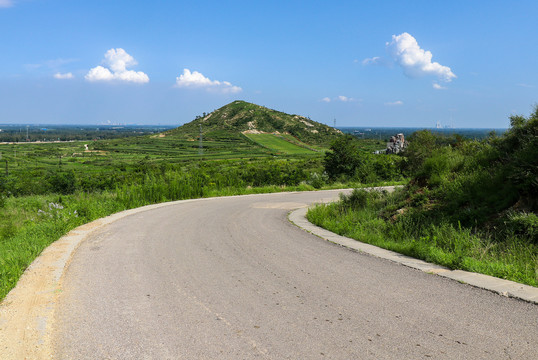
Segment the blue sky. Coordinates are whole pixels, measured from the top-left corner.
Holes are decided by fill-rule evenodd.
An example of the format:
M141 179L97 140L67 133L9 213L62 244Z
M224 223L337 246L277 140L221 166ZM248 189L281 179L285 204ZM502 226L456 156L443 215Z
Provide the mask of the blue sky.
M0 123L43 124L96 124L111 123L180 125L205 112L210 112L238 98L332 125L335 118L338 126L392 126L433 127L437 123L457 127L506 128L511 114L528 115L538 100L538 5L537 1L306 1L130 1L0 0Z

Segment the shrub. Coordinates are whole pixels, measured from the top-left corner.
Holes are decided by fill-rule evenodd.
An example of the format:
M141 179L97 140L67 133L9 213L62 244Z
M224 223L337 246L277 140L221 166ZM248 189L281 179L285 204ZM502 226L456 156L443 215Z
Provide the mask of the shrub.
M307 183L317 189L319 189L323 187L326 183L328 179L328 175L324 172L323 174L320 174L316 172L312 172L309 177L309 179Z
M519 212L512 211L508 213L505 223L508 229L512 231L516 235L528 237L533 242L538 245L538 216L533 213L523 212L525 211Z
M340 196L341 202L344 207L348 207L354 209L362 209L368 206L372 206L375 200L379 199L381 195L378 191L369 191L362 189L354 189L349 195L341 194Z
M50 184L53 192L63 194L71 194L75 192L77 186L76 184L77 182L76 177L73 171L69 171L67 172L60 172L50 173L48 177L48 181Z

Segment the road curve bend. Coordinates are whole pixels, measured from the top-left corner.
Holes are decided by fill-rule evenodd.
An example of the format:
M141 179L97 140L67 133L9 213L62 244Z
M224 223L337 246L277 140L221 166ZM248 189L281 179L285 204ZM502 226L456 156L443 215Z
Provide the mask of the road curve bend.
M136 213L102 227L83 242L75 253L64 276L55 315L53 342L55 359L420 359L538 359L538 306L501 296L331 244L292 225L287 219L288 211L337 196L335 191L314 192L269 194L184 202Z

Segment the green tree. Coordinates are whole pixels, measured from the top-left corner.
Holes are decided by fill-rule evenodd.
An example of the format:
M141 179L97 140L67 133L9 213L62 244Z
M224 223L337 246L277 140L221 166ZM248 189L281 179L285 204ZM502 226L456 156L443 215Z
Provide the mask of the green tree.
M333 180L343 175L350 178L354 176L357 168L359 167L361 159L360 152L356 139L350 135L345 135L334 141L330 147L331 151L325 154L324 163L325 170L329 177L329 178Z
M430 130L421 130L413 133L408 139L409 143L408 147L405 149L404 154L407 158L407 169L409 173L414 174L421 168L424 162L432 153L437 146L436 136Z
M512 182L519 192L520 198L525 205L536 211L538 210L538 105L536 105L532 114L527 118L520 116L514 116L510 117L511 127L500 140L496 145L499 150L502 164L504 164L508 178Z

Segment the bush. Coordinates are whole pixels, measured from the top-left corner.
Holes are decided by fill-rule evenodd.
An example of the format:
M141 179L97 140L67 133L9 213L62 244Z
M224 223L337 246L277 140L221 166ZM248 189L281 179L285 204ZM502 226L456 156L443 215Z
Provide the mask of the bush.
M354 189L351 194L347 195L343 194L340 195L340 199L343 207L348 207L352 209L362 209L373 204L376 200L380 198L381 194L377 191L369 191L362 189Z
M49 174L48 178L48 182L49 182L54 193L64 194L65 195L74 193L77 187L77 182L76 177L73 171L66 172L58 172Z
M328 175L324 172L325 173L321 174L314 172L310 174L309 179L307 183L317 189L319 189L323 187L326 183L328 179Z
M523 212L525 211L519 212L512 211L508 213L505 223L508 229L512 231L516 235L528 237L533 242L538 245L538 216L533 213Z

